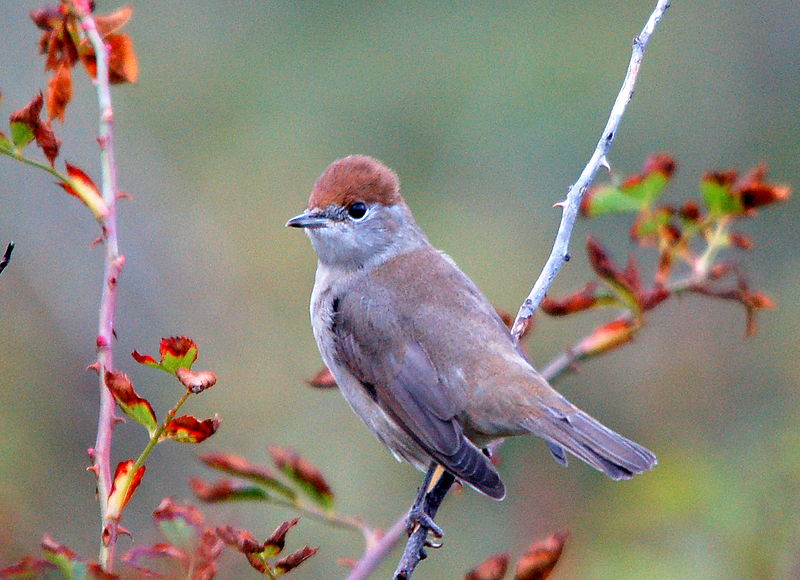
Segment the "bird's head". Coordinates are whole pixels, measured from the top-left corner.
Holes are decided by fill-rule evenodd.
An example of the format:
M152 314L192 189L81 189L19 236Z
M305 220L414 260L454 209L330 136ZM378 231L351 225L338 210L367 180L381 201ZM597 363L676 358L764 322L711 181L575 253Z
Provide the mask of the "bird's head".
M332 162L319 178L313 188L306 211L288 221L287 226L304 228L322 264L347 269L357 269L381 263L405 251L411 250L426 239L416 225L409 209L399 192L399 181L395 173L379 161L365 155L352 155Z

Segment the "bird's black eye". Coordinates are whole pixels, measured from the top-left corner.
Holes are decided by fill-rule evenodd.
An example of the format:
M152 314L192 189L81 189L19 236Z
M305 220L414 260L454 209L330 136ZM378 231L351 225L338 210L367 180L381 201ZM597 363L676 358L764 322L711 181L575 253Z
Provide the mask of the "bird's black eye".
M352 219L357 221L363 219L367 213L368 207L364 202L357 201L348 206L347 210L348 216Z

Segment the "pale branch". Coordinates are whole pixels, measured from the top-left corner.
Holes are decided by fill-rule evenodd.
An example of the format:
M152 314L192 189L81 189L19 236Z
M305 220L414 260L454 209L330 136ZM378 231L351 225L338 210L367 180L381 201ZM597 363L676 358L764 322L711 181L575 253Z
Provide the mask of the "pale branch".
M551 253L538 279L520 308L512 329L513 336L518 340L528 321L535 312L562 266L569 258L569 242L584 193L593 180L600 166L608 166L607 156L627 105L632 97L641 63L650 38L670 4L670 0L659 0L641 32L633 41L632 54L624 80L613 106L606 126L592 156L577 180L570 188L565 201L559 205L563 208L562 217ZM395 578L407 580L424 554L423 546L428 531L418 528L409 538L404 554L395 573ZM448 478L442 478L426 500L430 516L434 516L452 483ZM381 560L368 549L354 570L359 570L361 562L367 559L373 570ZM381 557L389 553L391 547L381 543ZM408 516L404 515L400 521L405 522ZM391 528L396 530L399 522ZM352 574L347 580L354 580ZM363 575L354 578L367 578Z
M560 269L569 259L569 242L579 210L582 198L601 166L609 167L607 157L626 108L632 97L643 57L652 34L670 5L670 0L659 0L639 35L634 38L632 53L625 78L613 106L608 120L593 154L577 180L569 189L566 200L559 204L562 208L562 217L551 253L540 275L536 281L530 293L521 306L512 329L512 333L517 340L522 333L526 321L531 318L550 287Z
M367 580L377 568L391 552L402 537L406 534L407 526L407 515L404 514L375 542L367 548L363 556L356 564L347 577L347 580Z
M101 192L108 211L101 223L105 248L103 284L99 312L97 343L97 357L99 379L100 401L96 443L91 454L96 475L102 522L102 539L99 559L104 570L109 572L113 569L118 523L108 517L108 496L112 485L111 448L113 428L117 420L115 413L116 404L104 381L106 371L113 371L113 348L117 290L117 282L124 263L124 257L119 253L116 218L117 182L114 149L113 117L108 64L109 50L97 28L91 9L91 3L85 0L74 0L73 8L94 51L96 60L95 84L99 113L98 143L100 147L101 175Z

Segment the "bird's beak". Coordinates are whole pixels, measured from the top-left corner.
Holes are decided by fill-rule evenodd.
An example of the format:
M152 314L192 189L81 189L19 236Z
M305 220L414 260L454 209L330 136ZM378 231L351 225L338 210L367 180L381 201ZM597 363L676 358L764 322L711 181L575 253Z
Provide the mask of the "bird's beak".
M285 227L311 228L320 228L328 226L329 219L321 214L311 210L306 210L305 212L292 218L286 222Z

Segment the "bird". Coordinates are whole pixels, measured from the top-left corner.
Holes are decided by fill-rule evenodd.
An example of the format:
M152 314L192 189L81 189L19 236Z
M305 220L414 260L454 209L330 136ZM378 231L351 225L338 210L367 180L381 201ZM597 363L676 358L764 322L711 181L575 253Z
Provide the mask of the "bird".
M507 491L486 449L493 442L503 438L531 433L545 439L555 460L566 466L568 452L617 481L651 469L657 462L654 453L608 428L561 396L532 365L485 295L449 256L432 246L401 194L398 176L382 162L365 155L349 155L330 164L314 184L305 212L289 219L285 226L304 229L317 255L318 261L310 308L313 333L322 358L352 409L398 460L405 460L430 476L434 468L445 471L490 498L502 500Z

